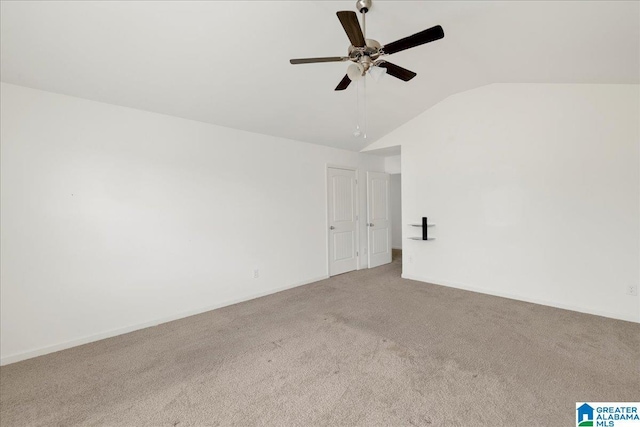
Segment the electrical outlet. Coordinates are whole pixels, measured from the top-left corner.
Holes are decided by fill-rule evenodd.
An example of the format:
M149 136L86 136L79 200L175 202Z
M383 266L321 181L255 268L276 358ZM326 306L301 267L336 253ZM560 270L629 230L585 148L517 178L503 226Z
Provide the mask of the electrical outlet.
M414 256L410 255L408 257L409 264L410 262L412 265L413 261L413 257Z
M254 279L260 278L259 277L260 273L258 268L255 268L253 271L253 275Z
M629 285L627 288L627 294L633 296L637 296L638 294L638 290L637 286L633 285Z

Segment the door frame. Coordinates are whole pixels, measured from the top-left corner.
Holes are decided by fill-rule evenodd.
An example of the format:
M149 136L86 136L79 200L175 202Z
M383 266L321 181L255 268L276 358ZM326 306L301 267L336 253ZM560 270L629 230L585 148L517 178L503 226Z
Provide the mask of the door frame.
M329 173L329 169L338 169L354 171L356 176L355 192L356 216L356 246L357 250L356 263L356 271L361 269L360 250L361 250L360 243L360 193L359 189L360 182L359 171L357 167L346 166L327 163L325 169L325 207L326 249L326 265L327 277L330 277L330 247L330 232L329 227L330 222L329 201L328 199L329 195L328 183Z

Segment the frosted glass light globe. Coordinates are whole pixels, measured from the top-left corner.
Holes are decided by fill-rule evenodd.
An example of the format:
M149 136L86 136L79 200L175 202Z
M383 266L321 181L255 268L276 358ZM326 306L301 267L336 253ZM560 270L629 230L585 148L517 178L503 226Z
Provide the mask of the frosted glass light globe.
M373 77L374 81L378 82L387 72L387 68L376 66L370 67L369 74Z
M351 81L355 81L361 78L363 74L364 70L364 67L360 64L356 63L352 63L348 68L347 71L347 75Z

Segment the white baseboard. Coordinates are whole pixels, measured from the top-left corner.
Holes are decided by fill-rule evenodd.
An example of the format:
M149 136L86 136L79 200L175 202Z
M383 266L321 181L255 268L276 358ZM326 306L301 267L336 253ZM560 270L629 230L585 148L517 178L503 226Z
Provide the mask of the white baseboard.
M327 275L289 285L276 288L242 297L224 301L217 304L183 312L176 314L138 324L112 330L61 343L7 356L0 359L0 366L2 366L51 353L112 337L176 320L246 301L308 284L329 278Z
M631 316L614 313L571 305L558 303L551 301L536 299L508 293L490 291L480 288L441 280L432 278L420 277L403 273L401 277L406 279L428 283L436 285L450 287L479 293L506 298L521 301L542 305L568 310L610 318L632 322L640 323L640 316Z

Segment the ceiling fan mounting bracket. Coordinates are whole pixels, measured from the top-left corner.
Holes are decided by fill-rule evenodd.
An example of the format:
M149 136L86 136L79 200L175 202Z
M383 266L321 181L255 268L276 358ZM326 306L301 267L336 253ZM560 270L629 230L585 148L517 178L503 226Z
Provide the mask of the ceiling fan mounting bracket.
M372 5L372 0L358 0L356 3L356 7L358 11L362 13L366 13L371 9Z

